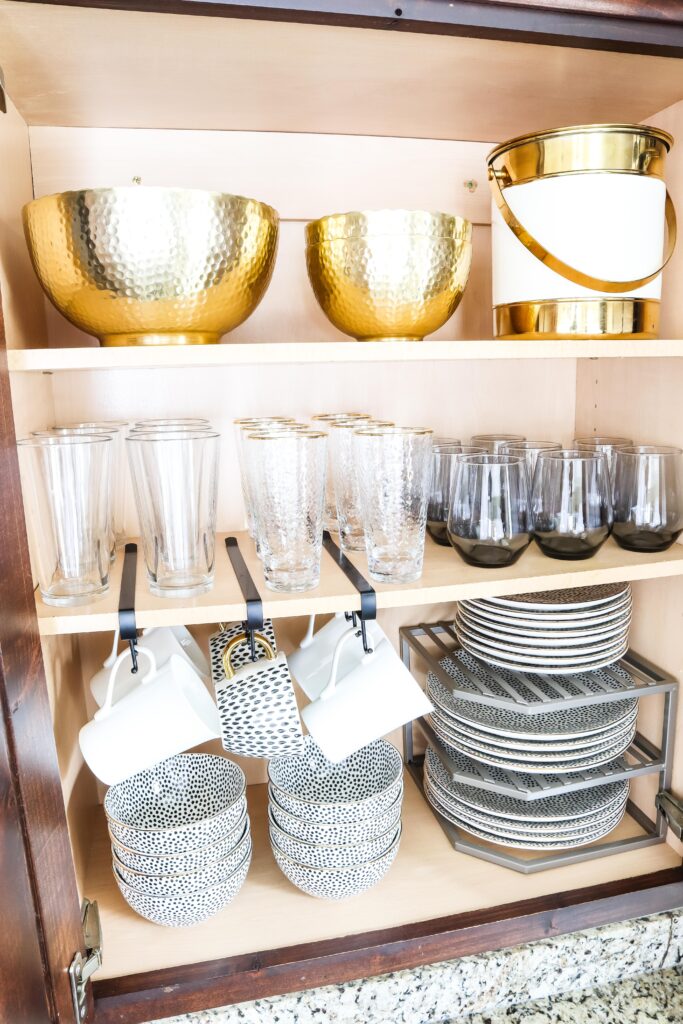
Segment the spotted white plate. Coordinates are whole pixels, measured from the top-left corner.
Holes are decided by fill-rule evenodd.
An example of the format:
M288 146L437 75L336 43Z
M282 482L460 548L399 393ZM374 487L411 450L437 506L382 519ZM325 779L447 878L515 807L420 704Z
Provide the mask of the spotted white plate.
M630 608L613 621L595 627L587 625L577 625L575 629L553 628L551 623L541 624L544 628L536 628L535 623L528 627L518 623L502 623L496 619L487 619L466 609L460 603L457 610L457 616L463 623L480 632L504 640L523 638L530 643L545 645L571 646L580 644L589 639L598 639L615 635L630 624L632 613Z
M615 647L595 658L584 657L573 662L567 659L548 658L544 659L533 659L528 656L523 656L524 660L506 657L499 652L492 653L485 647L479 644L474 645L469 639L461 638L463 648L491 665L507 668L513 671L525 673L566 674L584 672L609 666L620 660L628 650L628 641L623 641Z
M620 756L630 744L621 742L605 748L600 752L565 761L546 761L540 765L521 755L516 759L512 757L508 758L488 752L484 753L445 735L436 724L432 722L432 728L439 739L477 762L487 765L492 765L509 771L533 774L563 774L598 767Z
M637 707L637 698L632 698L532 714L525 714L512 708L498 708L482 700L464 700L453 695L432 672L427 678L427 696L451 717L498 735L507 735L522 739L539 739L549 740L589 736L622 722ZM458 689L473 693L477 692L475 685L463 669L467 668L473 675L486 683L494 696L509 697L509 690L495 679L497 674L511 690L520 694L521 701L526 698L538 705L537 696L531 691L511 672L504 669L496 672L464 651L459 650L439 663L453 680ZM576 680L586 689L582 692L597 693L634 684L629 673L619 664L606 672L601 670L577 675ZM535 674L530 677L535 686L550 697L553 691L544 677ZM556 681L570 694L580 692L570 677L559 676Z
M473 745L495 743L508 749L533 752L544 751L576 751L593 748L599 741L609 735L613 736L615 740L628 730L634 728L637 718L638 706L620 723L601 732L594 733L589 736L562 740L548 741L541 738L522 740L499 735L474 728L470 723L465 724L438 710L432 711L432 718L435 718L445 732L465 740L469 737Z
M441 815L453 824L476 837L497 845L520 849L552 850L571 849L587 845L600 839L615 829L623 816L623 811L617 818L609 820L597 829L555 841L549 838L541 839L537 836L511 838L500 833L493 834L449 813L426 786L425 793L429 801Z
M579 609L601 605L611 601L630 591L630 584L624 582L569 588L562 590L551 590L543 592L512 595L505 597L490 597L486 599L488 603L516 609L522 606L527 609L538 610L545 610L548 605L566 608Z
M572 660L577 660L587 655L598 655L627 640L629 627L621 623L617 632L598 638L585 637L583 643L574 639L571 645L557 645L547 640L539 644L520 632L515 640L509 635L497 635L492 631L474 627L456 615L454 622L455 631L459 639L465 638L470 640L473 644L480 643L488 648L519 655L526 655L538 658L554 658Z
M532 624L554 623L559 628L568 627L581 622L596 624L610 619L632 606L632 598L630 593L613 603L583 610L573 609L563 611L559 608L542 612L522 609L518 610L489 604L483 599L464 600L460 602L466 609L497 621L507 622L513 624L520 621Z
M603 784L590 788L557 794L528 801L453 780L432 747L428 746L425 755L425 763L430 779L469 807L509 820L525 821L530 819L548 822L561 822L578 819L611 807L627 796L629 791L628 780ZM449 749L458 769L467 770L473 763L458 752ZM492 781L505 781L506 776L494 768L488 773ZM528 777L530 784L537 784L537 779ZM585 775L581 774L576 779L585 779Z

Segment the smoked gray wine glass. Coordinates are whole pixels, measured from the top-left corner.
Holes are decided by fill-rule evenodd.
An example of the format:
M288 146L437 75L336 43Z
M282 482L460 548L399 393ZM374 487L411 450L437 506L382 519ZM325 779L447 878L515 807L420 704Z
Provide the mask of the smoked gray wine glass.
M500 433L502 434L481 434L472 436L470 440L471 445L484 448L488 452L494 454L501 453L502 446L506 444L523 442L527 439L521 435Z
M452 479L455 463L460 457L475 454L485 454L485 448L469 445L463 445L458 441L447 441L437 438L432 445L432 474L427 519L427 530L432 538L440 545L449 546L447 529Z
M428 500L431 476L432 430L427 428L393 427L370 427L366 429L360 426L354 434L354 440L368 568L371 578L379 582L398 584L415 582L422 576Z
M158 597L193 597L212 589L215 569L215 541L220 435L208 429L194 431L185 429L176 431L142 432L128 435L126 442L150 590Z
M506 442L499 447L500 454L507 454L525 458L527 465L527 469L530 485L533 480L537 459L542 452L562 449L562 444L558 442L527 440L529 441Z
M683 452L680 448L661 445L622 446L615 452L614 485L614 537L622 548L638 551L664 551L673 544L683 530Z
M480 567L499 567L513 564L530 543L529 484L525 458L485 453L459 458L454 466L448 523L448 540L468 564Z
M611 492L607 455L597 451L571 449L543 452L537 460L532 493L533 535L544 554L558 559L577 560L592 557L611 533L612 525L612 511Z
M603 453L607 458L608 465L611 477L613 480L615 453L619 447L633 445L633 440L628 438L615 436L599 435L590 435L574 438L572 443L574 448L581 450L590 450Z

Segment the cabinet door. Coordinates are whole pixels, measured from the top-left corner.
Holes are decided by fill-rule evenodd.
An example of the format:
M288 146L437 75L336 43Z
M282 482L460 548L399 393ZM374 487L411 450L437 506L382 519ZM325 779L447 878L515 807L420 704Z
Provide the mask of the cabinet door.
M25 1024L49 1021L71 1024L74 1018L68 969L74 954L82 948L80 909L59 774L36 615L19 477L2 320L0 311L0 552L0 866L2 891L0 929L0 1020Z

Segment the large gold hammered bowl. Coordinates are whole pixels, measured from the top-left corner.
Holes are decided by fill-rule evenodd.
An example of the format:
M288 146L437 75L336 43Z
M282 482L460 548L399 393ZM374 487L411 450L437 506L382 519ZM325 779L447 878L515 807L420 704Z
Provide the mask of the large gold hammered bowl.
M319 304L335 327L359 340L420 340L443 325L455 311L464 292L471 264L472 238L471 224L465 219L443 213L401 210L379 210L330 215L307 225L307 264L310 281Z
M24 207L24 227L33 265L44 290L60 312L77 327L98 337L104 346L214 343L245 320L255 309L265 292L272 274L277 246L279 218L276 211L261 202L240 196L190 189L135 186L64 192L35 200Z

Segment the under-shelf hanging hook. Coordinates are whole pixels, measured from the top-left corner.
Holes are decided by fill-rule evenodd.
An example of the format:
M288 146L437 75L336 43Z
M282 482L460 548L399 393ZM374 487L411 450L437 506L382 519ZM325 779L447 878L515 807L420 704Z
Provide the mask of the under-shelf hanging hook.
M376 592L369 582L367 581L334 541L328 531L323 532L323 545L359 593L361 600L361 607L360 612L346 613L347 619L351 618L354 628L359 624L364 652L368 655L374 651L369 645L365 622L376 619L377 609Z
M132 663L131 673L137 673L138 669L137 646L137 629L135 611L135 595L137 564L137 545L133 543L126 543L124 551L124 560L121 581L118 611L119 625L119 637L129 643Z
M240 550L237 538L233 536L225 539L226 549L245 601L247 614L243 628L249 639L250 647L251 661L255 662L257 658L255 639L255 633L264 629L264 617L262 600Z

